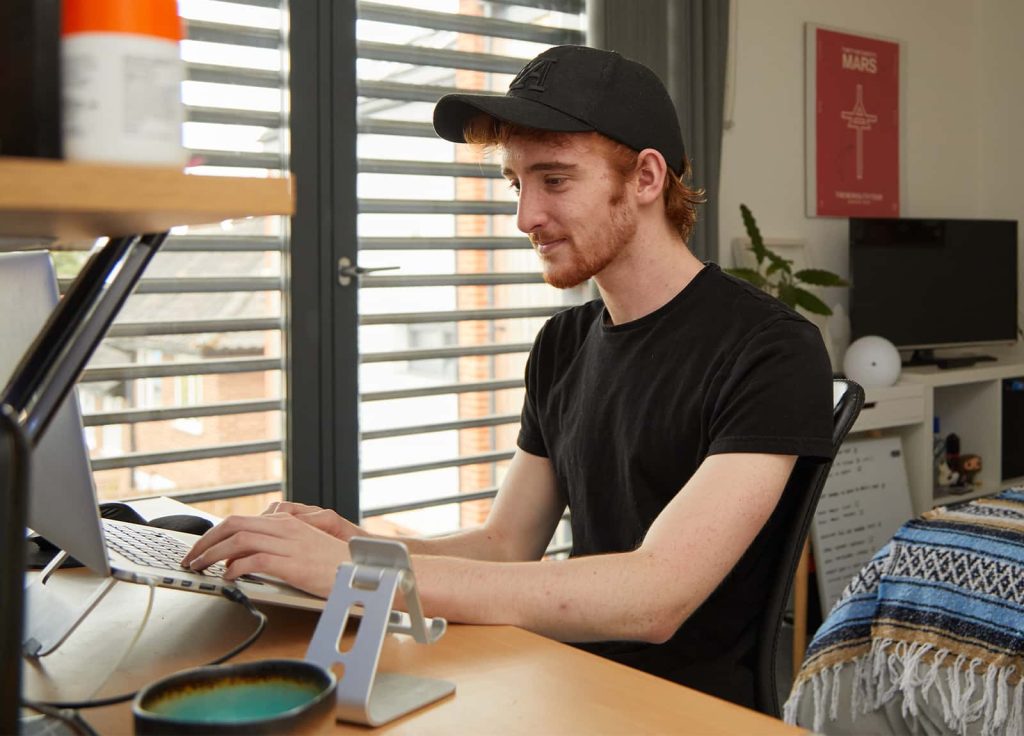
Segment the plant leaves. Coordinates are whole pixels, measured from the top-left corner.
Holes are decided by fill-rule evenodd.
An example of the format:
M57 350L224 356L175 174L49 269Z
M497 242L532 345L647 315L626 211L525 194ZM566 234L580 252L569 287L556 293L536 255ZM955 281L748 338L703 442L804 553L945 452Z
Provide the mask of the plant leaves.
M819 286L834 287L849 286L849 283L844 279L829 271L821 269L803 269L793 274L796 279L810 285Z
M726 269L727 272L745 280L770 293L776 293L778 299L792 308L800 307L811 313L823 315L831 315L832 311L823 301L814 294L795 285L794 280L813 286L833 287L848 286L848 282L832 272L822 269L803 269L795 273L792 269L793 261L779 256L765 245L756 221L750 209L744 204L739 204L744 225L751 242L750 250L754 253L757 261L757 270L745 268ZM766 259L769 263L763 276L760 272L760 268ZM774 280L770 277L781 274Z
M758 266L760 266L765 258L767 253L761 234L755 219L747 205L740 203L741 214L746 231L751 241L751 249L755 255Z
M771 275L779 271L782 271L787 274L792 274L791 266L793 261L788 259L782 258L766 247L765 254L771 263L766 272L767 275Z
M767 283L767 279L757 271L753 269L736 267L738 268L731 268L723 269L725 272L743 280L747 281L757 287L763 289Z
M797 306L797 296L796 292L799 291L798 287L785 283L777 285L777 298L789 307L794 308Z
M810 292L799 287L792 287L795 297L796 305L801 307L811 313L828 316L832 314L832 310L820 299Z

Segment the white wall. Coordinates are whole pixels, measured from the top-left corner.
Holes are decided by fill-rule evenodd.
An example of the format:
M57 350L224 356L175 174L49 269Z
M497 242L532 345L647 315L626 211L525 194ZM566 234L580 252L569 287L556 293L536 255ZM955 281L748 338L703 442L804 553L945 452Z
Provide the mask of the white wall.
M723 263L731 263L730 242L745 235L738 208L741 201L751 207L766 238L804 239L808 264L848 275L846 218L809 218L805 216L804 25L809 22L852 32L883 36L903 43L905 113L903 175L907 179L901 215L909 217L1000 217L1024 220L1024 100L1021 91L1024 74L1024 4L1018 0L752 0L735 0L735 89L733 127L724 132L719 213ZM847 304L846 289L828 291L827 302Z
M1024 42L1020 39L1024 26L1024 4L1017 0L985 0L978 15L978 41L980 64L978 80L979 104L982 114L979 135L979 158L983 174L980 179L983 212L992 216L1024 220L1024 188L1021 183L1024 172L1024 96L1021 92L1024 81Z
M1024 29L1024 4L1017 0L983 0L979 13L978 40L980 63L978 83L980 108L982 112L979 131L980 191L980 215L1024 221L1024 96L1021 91L1024 81L1024 45L1021 41L1021 33ZM1018 324L1024 324L1024 278L1018 275ZM1024 246L1020 224L1018 230L1018 274L1024 274Z

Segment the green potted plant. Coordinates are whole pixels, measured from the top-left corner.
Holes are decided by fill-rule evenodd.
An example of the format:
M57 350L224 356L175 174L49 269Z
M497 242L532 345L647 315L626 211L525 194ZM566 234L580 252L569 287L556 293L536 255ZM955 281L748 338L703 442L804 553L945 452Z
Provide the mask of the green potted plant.
M827 287L849 286L848 282L832 272L821 269L804 269L794 272L792 268L793 262L778 255L765 245L754 216L745 204L741 204L740 209L744 224L751 242L750 249L756 258L756 268L737 267L725 269L728 273L745 280L777 298L792 308L800 307L811 313L830 316L833 312L821 299L803 287L805 285Z

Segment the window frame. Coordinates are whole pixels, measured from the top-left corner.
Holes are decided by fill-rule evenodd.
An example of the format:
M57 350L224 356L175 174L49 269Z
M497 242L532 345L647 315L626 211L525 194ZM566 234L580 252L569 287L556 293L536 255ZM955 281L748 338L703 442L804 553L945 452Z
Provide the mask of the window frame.
M287 415L289 444L285 454L288 499L330 508L351 519L359 518L359 489L356 288L339 286L336 267L342 257L356 261L355 3L313 0L302 4L302 13L292 13L289 38L291 113L291 170L296 182L296 215L292 218L287 307L290 363L287 372Z

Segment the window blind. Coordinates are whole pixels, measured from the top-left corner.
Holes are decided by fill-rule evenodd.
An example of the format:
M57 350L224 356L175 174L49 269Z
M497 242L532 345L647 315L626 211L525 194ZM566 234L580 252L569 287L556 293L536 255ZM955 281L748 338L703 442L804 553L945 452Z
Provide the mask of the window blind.
M454 90L502 93L525 62L551 45L585 43L583 0L524 0L518 1L451 0L432 2L358 2L357 36L358 261L363 268L398 266L397 270L368 274L361 279L359 296L361 507L365 525L376 531L434 535L482 522L514 451L523 394L523 370L533 338L547 317L583 299L582 291L560 292L544 284L528 240L515 227L516 202L492 154L438 139L430 123L434 102ZM556 538L552 552L565 551Z
M282 369L284 365L283 262L288 252L287 221L282 218L250 218L206 226L176 228L154 259L80 380L79 393L95 479L101 501L164 494L216 513L257 512L283 492L284 405ZM287 11L278 0L179 0L179 9L186 23L186 37L181 46L186 72L182 92L186 115L183 140L190 153L191 174L278 177L287 169L288 140L285 62ZM64 253L54 256L64 289L84 259Z

